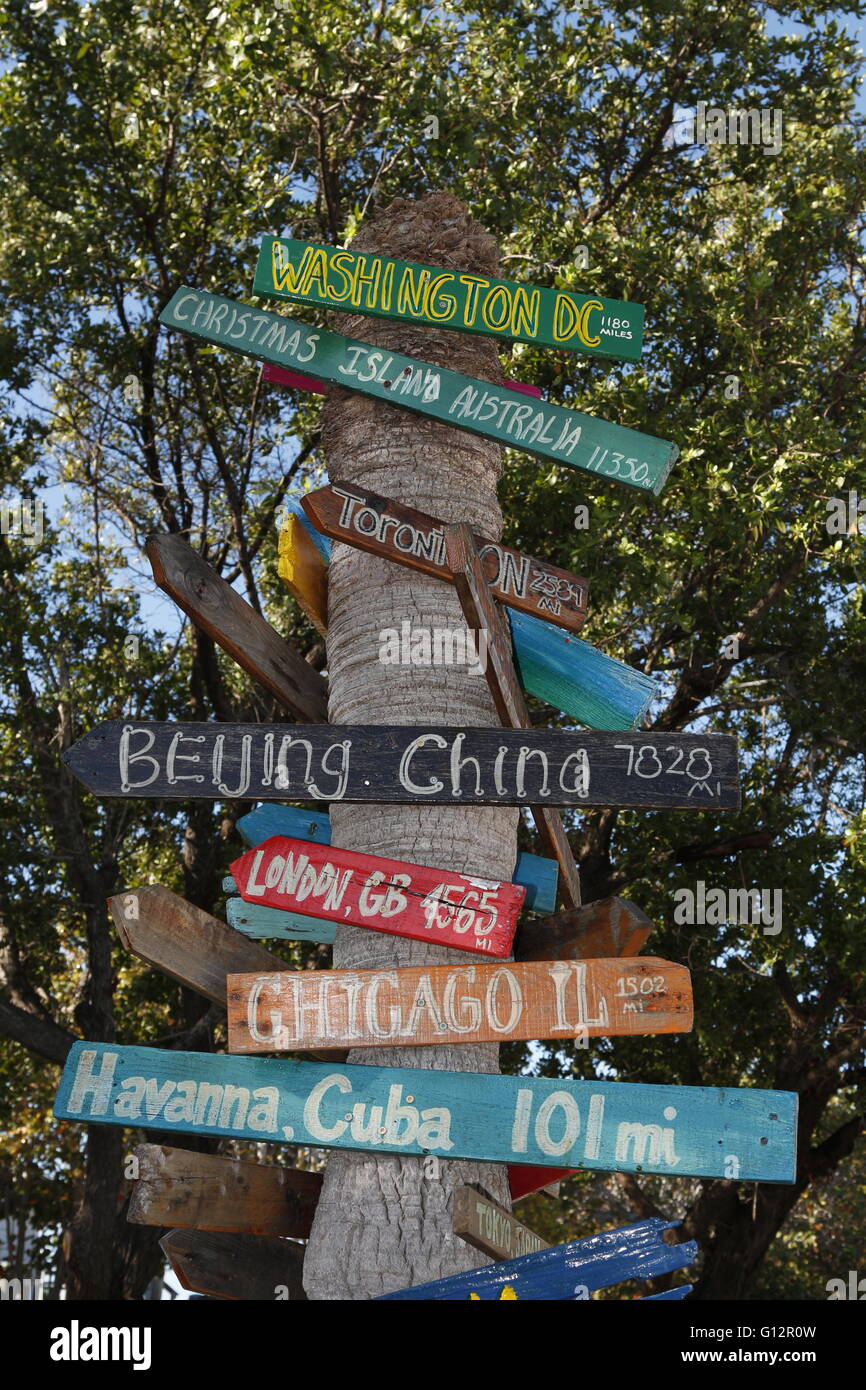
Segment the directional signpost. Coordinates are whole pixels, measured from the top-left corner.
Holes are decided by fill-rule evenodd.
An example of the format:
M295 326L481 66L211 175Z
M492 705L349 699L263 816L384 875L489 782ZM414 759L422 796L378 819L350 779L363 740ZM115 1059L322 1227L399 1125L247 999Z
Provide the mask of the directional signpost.
M301 504L318 531L327 536L451 584L455 581L446 555L445 534L447 522L350 484L332 485L304 495ZM586 616L588 581L494 541L477 535L473 536L483 567L485 579L499 601L576 633L583 625Z
M247 846L254 847L277 835L324 844L331 844L331 826L329 816L320 812L272 803L264 803L235 822L237 828ZM526 890L524 910L539 914L552 913L555 909L558 871L555 861L533 854L518 852L512 881ZM610 952L607 954L635 954L638 952Z
M645 1034L690 1031L693 1019L689 970L654 957L630 959L533 963L423 966L384 970L232 974L228 980L229 1048L232 1053L259 1053L332 1047L397 1046Z
M513 667L511 647L506 627L482 572L481 562L469 527L464 524L446 527L446 550L447 560L468 626L483 640L486 657L484 672L498 716L505 727L513 729L530 728L529 714ZM565 832L559 812L536 802L529 806L541 841L559 865L563 895L569 908L579 906L581 898L578 872Z
M678 1224L659 1218L651 1218L635 1225L555 1247L490 1266L382 1296L377 1301L456 1301L470 1299L494 1301L501 1299L503 1289L510 1288L517 1299L571 1301L588 1299L591 1292L631 1279L646 1280L685 1267L693 1261L697 1253L697 1244L693 1241L672 1245L663 1240L663 1234Z
M542 1165L555 1160L584 1169L791 1183L795 1177L797 1095L755 1088L661 1086L386 1067L344 1065L255 1057L238 1057L76 1041L65 1064L53 1113L60 1119L296 1145L471 1159L482 1162Z
M316 377L554 462L658 496L679 454L674 444L546 402L529 402L524 394L404 355L374 348L366 343L202 290L182 286L159 315L162 325L240 354L292 370L310 371Z
M555 806L704 810L738 809L740 803L736 737L720 734L584 732L402 726L241 725L228 723L154 723L116 719L98 725L64 753L64 761L89 790L98 796L118 797L286 800L293 796L305 800L437 805L529 805L543 800Z
M127 1218L138 1224L308 1239L322 1183L321 1173L268 1164L255 1163L162 1145L142 1144L133 1153L138 1167Z
M641 357L644 306L567 291L534 286L329 246L267 236L262 240L253 286L256 295L430 326L605 357L636 361Z
M532 921L524 921L517 934L514 953L516 959L532 961L634 956L641 950L653 928L652 920L630 901L612 897L592 902L582 907Z
M328 724L328 683L179 536L152 537L147 548L157 582L192 620L273 696L300 724L150 723L129 718L98 725L63 756L76 777L100 797L530 808L551 861L520 856L512 884L332 847L328 817L294 807L264 805L238 823L250 849L232 863L227 913L241 933L156 885L116 895L109 904L122 941L141 958L228 1010L233 1053L301 1052L321 1061L196 1053L79 1041L68 1054L55 1107L58 1118L185 1135L508 1165L512 1200L580 1169L787 1184L795 1178L797 1096L779 1091L579 1081L426 1068L346 1065L346 1050L686 1032L692 1027L691 979L683 965L639 955L653 924L634 904L613 897L581 907L577 871L557 807L720 811L740 806L736 739L726 735L637 732L655 690L651 679L579 640L588 602L585 579L346 481L290 501L280 543L280 574L323 638L327 638L329 540L343 541L453 585L469 628L485 638L485 674L502 728ZM159 317L166 327L265 363L264 378L341 401L339 387L578 470L658 496L677 457L676 445L540 400L537 389L486 381L200 290L179 288ZM638 361L644 327L642 306L362 252L271 237L263 242L253 289L259 295L418 325ZM174 1224L162 1247L185 1286L221 1298L303 1299L303 1249L322 1188L320 1175L144 1144L130 1217L142 1224ZM574 1300L626 1279L647 1279L689 1264L697 1247L664 1242L670 1223L658 1219L550 1249L475 1183L453 1194L454 1232L500 1264L386 1295L396 1300ZM483 958L370 969L293 970L248 938L258 933L329 944L341 923L459 949ZM591 729L532 729L523 689ZM547 913L556 905L556 870L568 911L516 926L522 905ZM685 1285L654 1298L681 1299Z
M287 1240L189 1229L178 1229L169 1233L159 1241L167 1260L183 1288L212 1297L235 1300L307 1301L302 1281L304 1247Z
M284 520L278 541L278 573L305 614L323 637L327 637L327 565L298 517L290 514Z
M519 886L276 836L257 849L249 851L230 866L243 899L289 910L300 908L333 921L499 957L508 956L525 893Z
M453 1213L453 1229L463 1240L494 1260L508 1260L548 1248L548 1243L531 1231L497 1203L472 1187L464 1186L455 1191Z
M327 722L327 685L324 679L179 535L154 535L147 541L146 550L156 582L199 627L228 652L236 662L298 718L305 721Z

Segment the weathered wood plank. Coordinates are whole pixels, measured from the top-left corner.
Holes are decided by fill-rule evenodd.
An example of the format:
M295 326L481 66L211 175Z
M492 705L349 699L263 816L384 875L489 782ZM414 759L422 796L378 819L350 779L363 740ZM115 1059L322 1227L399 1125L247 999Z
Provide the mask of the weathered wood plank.
M301 941L329 945L336 939L337 923L246 902L240 897L230 897L226 903L226 915L230 925L245 936L255 940L264 939ZM231 887L228 891L236 892L236 886L233 879L228 879Z
M797 1094L753 1088L663 1086L351 1065L186 1052L78 1041L73 1044L63 1070L54 1112L59 1119L294 1144L534 1165L556 1160L592 1170L673 1174L748 1181L793 1182L796 1169Z
M651 919L630 901L611 897L587 904L581 908L522 923L515 940L514 954L517 961L587 960L602 957L637 956L645 943L653 927Z
M568 714L587 727L602 730L631 730L641 725L658 691L655 681L637 669L608 656L585 641L529 614L508 610L507 617L511 629L515 662L521 685L528 692Z
M155 581L196 624L216 642L259 684L273 695L300 721L327 723L327 681L247 603L180 535L155 535L148 539L145 549L151 564Z
M285 962L234 929L161 886L147 885L108 899L108 905L120 937L126 949L186 986L226 1007L226 979L230 973L264 972L285 970ZM345 1050L320 1052L317 1048L314 1054L326 1060L343 1060Z
M530 401L521 393L353 339L202 290L181 287L159 315L162 325L245 356L294 370L300 367L321 379L452 426L602 478L611 479L658 496L679 453L674 444L545 401Z
M99 724L62 755L65 763L95 795L168 799L249 799L283 801L294 796L307 800L408 804L523 805L543 800L554 806L599 806L701 810L737 809L740 803L736 737L730 735L639 732L628 737L611 732L423 727L286 725L198 723L155 723L114 720Z
M178 1280L185 1289L223 1299L269 1301L306 1301L302 1280L304 1247L285 1240L268 1237L183 1229L170 1231L161 1241L160 1245Z
M323 637L327 637L327 566L306 530L295 515L289 514L285 518L280 532L278 546L278 574L304 613Z
M128 1211L128 1221L138 1224L308 1239L322 1183L322 1173L238 1160L161 1145L143 1144L134 1149L138 1167Z
M520 1222L491 1198L470 1186L461 1186L454 1194L452 1218L454 1232L469 1244L496 1261L509 1260L530 1253L549 1248L549 1244Z
M300 503L318 533L449 583L454 583L446 553L444 521L351 484L342 483L305 494ZM588 585L585 579L476 534L473 538L483 566L485 579L500 602L544 619L573 632L580 631L586 616Z
M146 885L109 898L108 904L116 929L126 949L189 988L222 1005L226 1005L226 982L228 974L285 970L285 962L214 917L162 886Z
M509 956L518 915L525 895L522 888L483 878L276 836L232 862L231 871L243 899L291 911L303 906L308 912L334 921L419 940L432 941L469 952L482 952L499 957Z
M534 1301L587 1299L591 1292L632 1279L647 1280L684 1267L694 1261L698 1248L694 1240L671 1246L662 1239L664 1232L680 1224L657 1218L651 1218L639 1223L440 1280L381 1296L376 1301L456 1301L471 1298L492 1301L499 1300L506 1286L512 1290L512 1297Z
M335 1047L396 1046L622 1036L690 1031L693 1023L691 980L687 968L653 957L577 962L419 966L377 970L283 971L277 974L230 974L228 981L229 1052L261 1053Z
M616 359L638 361L641 355L644 306L570 291L487 277L289 238L265 237L261 243L252 292L263 297L356 312L402 321Z
M530 719L521 688L514 669L509 631L483 574L479 554L468 526L461 524L445 528L447 562L469 628L477 634L477 649L485 654L484 673L498 714L504 727L515 729L530 727ZM560 812L534 802L530 808L542 844L556 861L560 871L560 890L568 908L579 906L581 899L578 870L565 833Z

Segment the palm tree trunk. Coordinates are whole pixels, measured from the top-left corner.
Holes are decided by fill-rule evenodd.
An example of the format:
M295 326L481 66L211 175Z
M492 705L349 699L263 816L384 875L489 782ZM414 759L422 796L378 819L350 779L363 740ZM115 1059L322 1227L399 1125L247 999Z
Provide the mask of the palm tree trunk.
M506 1170L500 1165L347 1152L331 1155L305 1261L304 1284L310 1299L363 1299L489 1263L451 1232L452 1192L463 1183L478 1182L499 1202L510 1208ZM380 633L409 619L413 627L465 629L459 600L451 586L344 545L336 545L329 573L328 655L331 722L393 725L494 726L498 723L484 677L459 666L387 666L379 662ZM502 468L500 446L352 393L334 390L324 409L323 434L331 483L350 482L449 520L470 522L477 531L497 540L502 532L495 487ZM334 846L510 881L516 860L517 809L333 805L331 815ZM432 194L414 204L398 199L358 233L352 248L491 276L498 273L497 245L450 194ZM343 319L340 332L496 383L502 379L495 345L483 338L354 316ZM466 953L346 926L339 929L333 951L336 968L388 968L469 960ZM458 1071L499 1072L497 1044L355 1050L349 1062Z

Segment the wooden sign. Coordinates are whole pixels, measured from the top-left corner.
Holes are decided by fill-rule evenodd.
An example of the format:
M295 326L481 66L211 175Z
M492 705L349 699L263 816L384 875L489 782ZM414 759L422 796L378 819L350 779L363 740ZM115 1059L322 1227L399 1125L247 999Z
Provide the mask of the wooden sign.
M660 1218L650 1218L639 1223L502 1262L382 1296L374 1301L464 1301L472 1297L481 1300L498 1301L505 1286L512 1288L515 1298L536 1301L585 1301L594 1290L608 1288L630 1279L646 1280L685 1267L695 1259L698 1249L695 1240L672 1245L664 1241L663 1234L679 1224Z
M80 1041L72 1045L64 1067L53 1114L59 1119L308 1146L406 1154L430 1154L485 1162L542 1165L553 1160L590 1170L655 1173L747 1181L790 1182L795 1181L797 1094L753 1088L663 1086L351 1065L188 1052Z
M513 1215L487 1196L470 1186L463 1186L455 1190L452 1215L454 1232L469 1244L496 1261L507 1260L549 1248L549 1244L515 1219Z
M304 1246L273 1238L184 1229L170 1231L159 1243L168 1262L183 1288L212 1297L235 1300L307 1301L302 1282Z
M184 985L225 1007L226 1001L226 980L230 973L281 971L286 963L231 927L161 886L148 885L108 899L108 905L122 942L126 949ZM346 1052L329 1050L323 1053L315 1052L326 1060L343 1060Z
M644 312L641 305L392 259L384 256L284 238L264 237L261 244L252 292L257 295L417 324L573 351L593 356L638 362L641 354Z
M323 637L327 637L327 565L309 535L296 516L290 514L286 516L280 531L278 546L278 574L304 613Z
M468 525L462 524L446 527L446 551L447 561L468 626L478 637L477 649L486 651L484 673L497 713L505 727L516 729L530 727L530 717L514 670L508 630L482 572L480 557ZM561 891L568 907L579 906L581 899L578 871L565 832L559 811L535 802L529 807L542 844L557 862L561 873Z
M524 689L557 706L577 720L594 728L629 729L641 723L657 691L654 681L645 674L605 654L576 637L528 614L515 611L511 616L511 638L502 637L513 650ZM554 601L560 615L551 620L566 628L576 628L583 619L583 613L569 614L558 599ZM358 547L391 559L399 559L390 545L365 545ZM318 515L317 492L303 499L311 517ZM437 566L412 561L409 566L439 576ZM485 552L490 546L480 538L473 538L466 527L468 540ZM452 565L448 564L446 554L446 577L452 584L459 584ZM504 571L488 567L481 577L495 579ZM556 572L565 577L559 583L583 583L563 571ZM376 506L395 506L385 500L366 494ZM411 624L405 621L407 654L404 660L410 659L408 648ZM502 600L518 609L525 605L512 597ZM443 538L456 528L441 523ZM496 583L489 586L503 592L505 585ZM372 506L360 516L376 515ZM330 532L335 535L340 528L331 524ZM411 511L400 506L399 513Z
M308 369L321 379L438 421L604 479L611 479L658 496L679 453L674 444L547 402L528 400L522 393L353 339L202 290L181 287L159 315L162 325L240 354L291 369Z
M226 1002L226 980L229 973L283 971L286 962L161 885L146 885L111 897L107 901L114 923L125 949L194 991L224 1006Z
M455 583L446 553L444 521L351 484L332 485L304 495L301 505L319 533L448 583ZM585 579L475 534L474 539L489 587L501 602L578 633L586 617L588 585Z
M523 689L589 727L604 730L630 730L641 725L659 691L654 680L639 670L609 656L582 640L525 613L509 611L507 616L511 631L516 669Z
M333 921L499 957L509 956L518 914L525 895L522 888L497 881L276 836L232 863L231 870L243 899L289 910L300 908Z
M227 651L238 664L299 720L327 723L327 681L211 568L180 535L157 535L149 538L146 549L157 585L174 600L196 625Z
M326 394L327 384L319 379L264 363L262 367L262 379L272 384L316 394ZM506 379L503 384L512 390L538 398L542 397L541 389L533 385Z
M337 926L335 922L245 902L242 897L229 897L226 903L226 916L231 927L246 937L256 940L266 939L300 941L330 945L336 940ZM237 893L237 887L233 878L229 877L223 885L226 892Z
M410 1046L494 1041L501 1042L552 1038L567 1039L691 1031L693 1020L691 981L686 968L655 957L608 960L404 967L396 969L302 971L228 976L229 1050L233 1053L296 1051L321 1047Z
M106 797L284 801L288 799L406 804L525 805L543 801L554 806L705 810L737 809L740 803L736 737L724 734L574 732L564 730L449 728L438 726L281 725L113 720L99 724L64 753L63 761L94 795Z
M637 956L653 928L652 920L632 903L626 900L611 897L590 903L583 907L532 921L524 921L518 931L513 949L517 961L548 961L610 957Z
M331 842L330 818L327 814L273 803L264 803L237 821L236 828L248 846L255 847L275 835L327 844ZM555 910L558 869L554 860L519 851L512 881L526 890L524 910L539 913L551 913ZM624 951L606 954L638 954Z
M244 1161L155 1144L142 1144L133 1151L139 1169L132 1190L127 1219L135 1224L308 1239L322 1184L322 1173Z
M133 953L195 991L221 1004L226 1003L228 974L232 972L283 970L286 962L245 940L229 927L163 887L149 885L107 900L124 946ZM512 1185L512 1201L550 1184L552 1169L521 1166L509 1168L509 1179ZM322 921L319 925L323 931L336 932L334 924ZM343 1060L343 1053L330 1052L328 1057Z

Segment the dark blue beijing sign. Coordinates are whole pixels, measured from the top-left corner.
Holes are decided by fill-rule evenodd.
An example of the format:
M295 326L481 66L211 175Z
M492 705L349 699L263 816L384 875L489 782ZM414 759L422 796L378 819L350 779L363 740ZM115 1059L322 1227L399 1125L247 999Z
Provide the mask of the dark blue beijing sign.
M117 797L289 800L432 804L587 806L702 809L733 809L740 805L736 739L732 735L469 728L130 722L118 720L97 725L65 754L70 769L96 796Z

